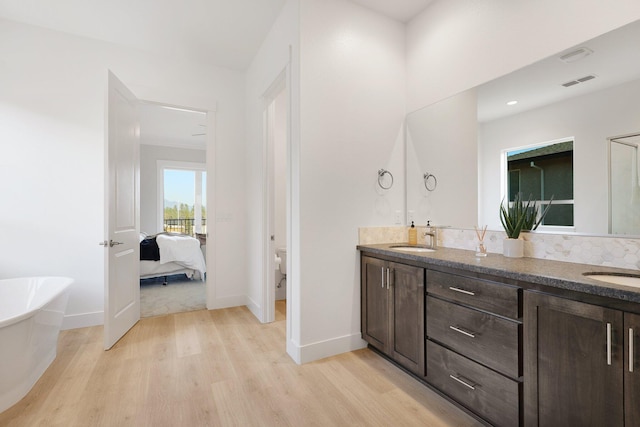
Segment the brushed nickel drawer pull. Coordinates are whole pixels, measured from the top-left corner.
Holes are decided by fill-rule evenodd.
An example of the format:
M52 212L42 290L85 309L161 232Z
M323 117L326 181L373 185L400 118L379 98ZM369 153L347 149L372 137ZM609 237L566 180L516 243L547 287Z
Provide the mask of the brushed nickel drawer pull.
M381 286L384 290L384 267L382 267L381 270Z
M454 291L457 292L472 296L475 296L475 293L473 292L462 289L455 287L451 287L450 285L449 289Z
M634 370L634 332L632 328L629 328L629 338L628 342L629 348L629 372L633 372Z
M450 378L467 387L471 389L471 390L475 390L475 385L477 384L470 384L465 381L463 381L460 377L449 374Z
M472 338L475 338L475 335L469 332L463 330L456 326L449 326L449 328L455 331Z
M390 283L390 270L391 269L387 268L387 289L389 289Z
M611 349L612 342L612 338L611 334L612 330L612 325L611 323L607 323L607 328L606 332L607 336L607 365L611 365L612 361L612 347Z

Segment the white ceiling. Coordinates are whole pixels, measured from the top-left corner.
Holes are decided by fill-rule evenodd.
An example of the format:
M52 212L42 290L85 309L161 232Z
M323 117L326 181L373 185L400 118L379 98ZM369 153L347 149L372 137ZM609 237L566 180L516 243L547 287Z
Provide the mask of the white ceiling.
M180 109L153 104L139 104L140 136L140 144L206 150L207 117L205 113Z
M640 79L640 50L638 46L640 39L640 20L590 40L481 86L478 89L478 120L482 122L518 113L631 81ZM579 61L568 63L561 61L558 57L584 46L594 52ZM594 74L597 78L569 87L562 87L563 83L583 77ZM506 106L507 101L518 100L518 105Z
M0 17L16 21L117 44L173 57L240 70L246 69L287 0L187 0L159 2L155 0L108 0L98 1L76 0L0 0ZM357 3L405 23L434 0L352 0Z
M0 0L0 17L173 57L239 70L246 69L278 15L286 0L185 0L161 3L156 0L108 0L98 1L76 0ZM634 42L640 39L640 26L636 25L604 36L584 44L595 52L579 62L565 64L555 56L482 86L479 90L479 113L482 120L534 108L552 100L556 101L636 78L640 69L640 52ZM192 135L205 132L200 124L204 123L202 114L179 112L148 105L141 108L141 135L145 143L179 146L190 148L204 148L205 137ZM406 22L424 10L433 0L351 0L401 22ZM595 74L598 78L566 89L560 85L565 82L588 74ZM514 107L506 107L505 102L516 99L520 102Z
M172 1L142 0L104 0L100 1L82 0L0 0L0 17L38 26L122 45L177 58L241 70L247 67L279 13L286 0L188 0Z
M0 0L0 17L67 33L113 43L174 58L240 70L247 68L287 0L182 0L173 2L152 0L107 0L99 1L77 0ZM141 109L141 142L148 144L205 149L205 136L191 136L204 130L199 124L204 123L202 114L179 112L152 105L144 105ZM404 23L423 10L432 0L352 0L357 3L386 15Z
M392 18L401 22L407 22L424 10L427 6L435 0L351 0L354 2L362 5Z

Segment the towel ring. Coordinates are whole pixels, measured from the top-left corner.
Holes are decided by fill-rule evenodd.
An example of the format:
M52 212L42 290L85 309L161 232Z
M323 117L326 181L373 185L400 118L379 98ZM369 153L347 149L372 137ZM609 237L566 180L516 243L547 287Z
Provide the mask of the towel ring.
M437 178L433 174L426 172L423 176L425 188L429 191L433 191L436 189L437 185Z
M379 169L378 174L378 183L381 188L385 190L387 190L391 188L393 184L394 180L393 175L387 170L383 169ZM383 179L385 175L387 175L388 174L390 176L391 180L390 184L388 186L384 186L382 182Z

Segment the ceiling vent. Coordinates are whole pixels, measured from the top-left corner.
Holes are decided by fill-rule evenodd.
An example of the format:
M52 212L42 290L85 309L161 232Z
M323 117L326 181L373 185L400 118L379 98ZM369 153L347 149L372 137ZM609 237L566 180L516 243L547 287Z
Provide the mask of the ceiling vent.
M597 76L593 75L587 75L587 76L577 79L577 81L581 83L594 79Z
M580 83L583 83L596 78L596 76L594 75L588 75L583 77L563 83L562 86L566 87L570 87L576 85Z
M564 54L559 57L560 61L567 63L571 63L582 59L592 54L594 52L587 47L582 47L572 51Z

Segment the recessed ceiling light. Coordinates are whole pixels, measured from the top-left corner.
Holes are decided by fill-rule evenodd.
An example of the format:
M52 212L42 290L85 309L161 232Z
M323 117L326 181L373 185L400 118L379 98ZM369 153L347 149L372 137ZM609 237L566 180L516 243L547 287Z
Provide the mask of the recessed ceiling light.
M506 104L510 106L515 105L519 102L515 100L512 101L510 101L506 103Z
M592 54L593 52L590 48L582 47L564 54L559 57L560 60L566 63L574 62L582 59Z

